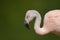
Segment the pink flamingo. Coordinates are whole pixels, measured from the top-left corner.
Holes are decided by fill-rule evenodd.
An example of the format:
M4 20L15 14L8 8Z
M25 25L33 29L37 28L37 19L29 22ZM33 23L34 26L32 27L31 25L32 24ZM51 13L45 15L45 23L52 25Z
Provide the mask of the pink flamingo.
M45 16L44 17L43 27L41 29L40 25L41 21L41 16L38 11L34 10L28 10L26 13L24 25L25 23L25 25L29 30L29 25L28 25L30 21L34 20L32 19L36 17L35 24L34 25L34 29L36 33L40 35L44 35L50 33L51 32L55 34L60 35L60 10L54 10L47 12Z

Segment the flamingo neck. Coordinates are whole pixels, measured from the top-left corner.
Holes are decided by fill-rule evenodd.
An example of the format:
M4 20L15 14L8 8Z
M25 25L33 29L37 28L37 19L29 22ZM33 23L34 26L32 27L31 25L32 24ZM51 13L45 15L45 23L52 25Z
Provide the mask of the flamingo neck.
M37 13L35 22L34 27L35 30L40 29L41 29L40 25L41 21L41 17L39 13L38 15Z
M40 25L41 21L41 17L39 13L37 13L35 22L34 27L36 33L42 35L46 34L50 31L46 30L47 29L43 26L41 29Z

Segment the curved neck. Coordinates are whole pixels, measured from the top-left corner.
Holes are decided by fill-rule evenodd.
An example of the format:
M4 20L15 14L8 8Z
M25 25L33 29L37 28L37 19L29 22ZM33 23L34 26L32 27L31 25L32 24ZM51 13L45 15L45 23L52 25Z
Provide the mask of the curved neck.
M47 34L49 32L43 24L43 26L41 29L40 25L41 21L41 17L39 13L37 13L35 22L34 27L36 33L42 35Z
M38 15L37 13L35 22L34 27L34 28L38 28L36 29L40 28L41 21L41 17L39 13Z

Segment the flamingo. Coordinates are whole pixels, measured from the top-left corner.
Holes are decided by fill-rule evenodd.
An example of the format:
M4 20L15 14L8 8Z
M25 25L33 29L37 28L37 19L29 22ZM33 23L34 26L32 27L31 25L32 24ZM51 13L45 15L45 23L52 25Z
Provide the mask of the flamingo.
M27 27L29 30L30 28L29 27L29 23L35 18L36 18L35 22L34 27L35 32L40 35L45 35L51 32L52 33L59 35L60 35L60 10L52 10L47 12L44 17L43 25L44 26L40 27L41 21L41 16L37 10L28 10L26 13L24 24L26 28Z

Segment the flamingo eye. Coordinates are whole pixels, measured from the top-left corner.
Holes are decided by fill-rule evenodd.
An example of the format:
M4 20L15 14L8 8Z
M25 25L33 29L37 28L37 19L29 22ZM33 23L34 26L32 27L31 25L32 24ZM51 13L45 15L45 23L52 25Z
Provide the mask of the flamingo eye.
M29 16L26 17L27 19L31 17Z
M28 19L28 15L26 18Z

